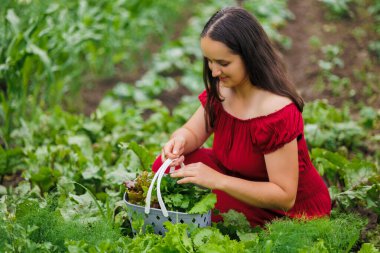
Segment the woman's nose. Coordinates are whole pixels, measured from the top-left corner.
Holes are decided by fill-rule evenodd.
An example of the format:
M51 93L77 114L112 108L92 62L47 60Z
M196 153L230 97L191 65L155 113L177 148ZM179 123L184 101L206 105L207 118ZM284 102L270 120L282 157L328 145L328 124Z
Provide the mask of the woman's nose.
M212 75L213 77L217 77L221 74L221 70L218 68L214 66L216 65L214 65L211 70L212 71Z

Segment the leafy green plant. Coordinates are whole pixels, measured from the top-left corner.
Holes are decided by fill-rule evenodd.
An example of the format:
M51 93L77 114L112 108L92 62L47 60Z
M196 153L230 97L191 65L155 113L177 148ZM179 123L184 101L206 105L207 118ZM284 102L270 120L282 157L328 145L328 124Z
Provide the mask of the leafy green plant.
M378 253L379 251L380 250L376 249L374 245L369 243L364 243L358 252L359 253Z
M380 176L373 176L369 178L368 177L368 181L362 183L354 186L350 188L345 191L337 193L334 193L334 188L332 189L333 195L332 194L333 199L337 200L340 207L344 210L349 210L355 208L359 206L372 210L379 215L380 213Z
M207 189L201 188L192 184L185 184L181 185L177 184L177 179L167 176L162 178L161 185L161 192L165 204L168 208L168 210L189 213L206 213L213 208L216 202L216 196ZM153 173L149 173L144 170L134 181L126 181L126 191L128 195L128 201L133 204L144 206L148 190L153 178ZM158 201L155 190L152 194L151 206L155 208L159 208Z
M350 4L354 1L351 0L320 0L327 8L330 14L330 17L345 18L353 17L353 14L350 8Z
M10 252L53 252L57 251L80 252L117 252L128 250L132 252L167 252L171 251L188 252L346 252L352 250L364 223L360 218L332 215L331 219L304 221L280 219L262 228L251 229L248 222L238 215L224 216L224 223L212 227L195 229L183 224L168 225L169 235L163 238L147 232L132 239L124 236L128 234L125 204L122 198L125 190L121 183L135 178L142 170L149 171L155 155L159 153L160 145L168 140L168 134L184 123L199 105L196 95L183 97L181 104L171 111L155 98L163 91L184 85L190 94L198 94L203 88L201 77L202 65L199 47L199 34L205 20L220 7L239 4L232 0L197 2L192 9L194 14L183 34L176 40L166 44L153 56L148 72L136 84L120 83L103 99L95 112L89 117L68 113L58 107L49 106L45 99L53 100L67 94L71 96L79 85L75 78L90 72L107 72L111 74L116 66L128 69L128 65L137 65L132 54L144 55L145 42L150 40L150 34L168 35L165 25L153 25L157 18L173 14L170 10L187 7L181 1L164 3L157 9L153 0L108 2L87 0L76 3L56 1L39 5L26 1L13 2L6 0L1 3L13 8L0 8L0 42L1 137L0 162L0 173L22 172L22 181L17 188L0 186L0 248ZM378 213L379 201L378 155L373 150L379 140L378 136L371 137L367 130L378 129L377 111L373 108L363 108L359 119L353 119L348 108L338 109L323 101L316 101L307 105L304 111L305 131L314 163L330 184L331 195L338 205L334 211L347 212L358 206ZM270 31L282 26L291 16L285 8L286 1L260 1L239 2L258 16L272 39L278 42L278 37ZM326 79L341 67L341 47L333 46L322 49ZM359 80L371 84L366 94L377 93L377 76L371 73L371 61L354 75ZM164 200L171 204L187 205L188 201L177 188L172 199ZM378 247L376 228L367 241ZM20 86L8 88L7 72ZM26 27L28 32L21 29L25 36L15 37L17 27ZM363 244L362 251L373 251L371 245ZM170 192L174 183L163 180ZM12 52L5 49L13 39ZM338 88L341 80L332 78ZM53 201L48 198L55 193L58 197ZM31 18L32 13L46 13ZM79 67L75 64L84 60L85 64ZM51 63L50 69L45 69L45 63ZM56 34L60 34L62 42L57 40ZM18 123L10 122L10 118L17 119ZM31 43L26 51L27 39ZM144 43L131 43L143 39ZM129 36L125 36L125 31L131 31ZM26 115L19 113L22 107ZM84 186L80 188L73 180Z
M344 62L340 57L342 50L340 46L336 45L326 45L321 48L322 53L324 55L322 59L318 60L318 65L321 71L321 74L319 82L324 83L322 82L327 82L327 87L332 91L334 95L338 96L343 88L345 89L349 88L351 82L349 78L345 77L341 77L333 73L338 68L344 68ZM322 83L320 86L325 87Z
M223 222L220 222L216 223L216 227L219 229L222 234L227 235L232 239L239 240L243 237L252 232L253 232L253 230L250 225L250 224L246 218L243 214L232 209L228 211L228 212L219 214L223 217Z
M107 241L112 242L116 242L120 236L120 230L117 228L112 228L110 224L105 223L101 221L97 221L89 223L84 222L80 220L73 220L65 221L61 215L56 210L53 206L57 205L53 203L47 205L47 207L41 208L36 202L25 201L25 202L17 206L16 216L18 225L24 228L29 228L33 227L33 230L28 232L27 239L38 245L50 245L54 251L67 251L66 244L67 242L82 241L95 246ZM7 244L12 246L12 241L8 241ZM20 235L14 234L15 238ZM17 243L17 241L13 241L13 243Z
M311 156L313 162L320 173L326 178L332 194L332 199L337 202L339 206L345 210L347 210L361 206L372 210L378 214L380 211L380 178L378 175L378 169L375 164L358 158L349 160L343 156L326 150L316 148L312 149Z
M10 131L20 124L17 119L33 115L36 107L48 108L55 105L61 105L64 100L70 98L76 98L84 80L83 76L94 75L99 77L114 74L116 65L124 65L124 69L132 69L139 58L147 55L140 55L150 38L165 40L169 38L171 29L167 24L179 17L176 13L186 5L186 0L172 2L132 1L123 0L115 2L86 0L79 2L73 2L68 4L64 1L46 1L42 4L38 4L33 1L25 3L14 1L6 1L2 3L0 25L1 34L0 39L0 80L1 88L0 105L1 141L7 146L11 145Z
M318 37L314 35L310 37L308 43L314 50L319 50L321 47L322 43L319 37Z
M293 14L287 7L288 1L284 0L276 1L255 0L251 1L243 1L243 7L252 12L259 20L263 26L266 32L272 40L280 44L280 46L286 49L291 49L291 39L285 36L278 32L278 30L285 26L286 22L295 18Z
M310 147L321 147L332 151L336 151L343 147L344 149L355 150L361 148L366 149L363 146L363 140L367 135L365 130L355 121L350 118L348 108L344 108L341 110L330 105L325 101L321 100L317 100L306 105L303 114L305 122L305 132L306 138Z
M260 233L260 243L256 252L265 252L266 244L267 242L271 241L271 252L298 252L298 250L304 250L300 252L305 252L305 249L311 250L317 248L324 250L327 249L327 252L349 252L358 241L359 240L360 232L363 228L366 222L365 220L361 219L356 215L350 214L340 214L330 219L325 218L310 220L281 220L275 221L267 225L265 230ZM341 231L338 233L335 231Z
M360 119L361 123L365 128L370 129L375 129L380 122L380 112L377 112L374 108L366 106L364 106L360 111Z
M330 219L326 218L310 220L287 220L281 219L267 224L265 228L254 233L250 232L246 233L239 233L239 241L230 239L228 235L223 235L217 228L213 227L198 228L190 231L187 224L172 224L168 222L165 224L168 231L163 239L153 234L138 235L127 247L132 252L145 250L155 252L173 251L178 252L223 252L226 250L232 252L322 252L349 252L358 241L361 229L365 226L365 221L353 214L340 214ZM335 233L338 229L341 233Z
M376 56L379 61L380 61L380 41L371 41L368 45L368 47L371 53L372 53Z

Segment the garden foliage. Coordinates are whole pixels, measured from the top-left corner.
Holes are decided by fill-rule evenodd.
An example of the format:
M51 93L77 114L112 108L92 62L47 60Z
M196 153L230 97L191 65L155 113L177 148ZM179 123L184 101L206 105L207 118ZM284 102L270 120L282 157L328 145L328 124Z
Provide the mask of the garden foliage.
M301 220L280 219L268 224L263 228L251 228L243 215L233 211L222 215L225 221L206 228L194 228L184 224L166 224L168 231L165 237L149 233L142 233L133 238L123 198L126 187L123 183L151 170L152 163L171 132L183 124L199 105L197 95L202 89L202 56L198 47L199 34L203 24L214 11L225 5L237 5L233 0L211 0L194 3L189 1L103 1L21 1L2 1L0 11L0 96L0 248L5 252L278 252L379 252L379 223L364 237L360 237L369 221L354 212L362 209L380 216L380 134L380 112L376 109L364 105L354 118L350 106L337 108L322 100L307 103L304 111L305 133L312 160L328 186L333 199L334 211L330 219ZM151 36L162 39L163 46L149 58L149 70L135 83L119 83L102 100L95 112L89 116L69 112L62 102L66 96L75 97L85 74L96 73L103 77L121 67L125 71L133 68ZM286 9L287 0L266 1L250 0L241 3L260 19L271 38L282 48L291 47L291 41L276 31L294 16ZM197 192L190 192L187 186L179 187L172 181L164 179L161 186L174 196L163 199L169 207L190 208ZM156 96L180 86L185 87L192 95L183 97L178 105L170 112ZM172 14L192 9L192 16L183 32L173 41L163 33L179 16ZM328 47L321 67L325 67L322 77L327 78L339 64L339 49ZM321 1L336 14L346 18L351 16L349 9L353 1ZM374 1L370 9L377 18L380 10L378 1ZM11 177L22 181L13 187L7 179ZM371 48L376 51L376 42ZM206 145L212 143L212 136Z

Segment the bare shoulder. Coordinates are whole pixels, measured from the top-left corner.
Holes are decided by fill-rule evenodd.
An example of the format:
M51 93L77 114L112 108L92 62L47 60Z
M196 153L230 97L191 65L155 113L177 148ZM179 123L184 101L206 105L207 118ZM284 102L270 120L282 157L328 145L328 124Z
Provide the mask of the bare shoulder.
M257 107L259 111L258 114L262 115L263 116L271 114L282 109L288 105L292 103L292 101L290 98L281 96L278 95L270 92L264 91L263 90L259 100L258 101Z

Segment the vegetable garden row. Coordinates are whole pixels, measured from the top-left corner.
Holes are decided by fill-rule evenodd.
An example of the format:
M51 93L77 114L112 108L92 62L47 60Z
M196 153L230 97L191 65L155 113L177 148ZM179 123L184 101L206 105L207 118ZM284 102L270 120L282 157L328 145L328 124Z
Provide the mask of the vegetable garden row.
M340 108L334 107L325 100L308 101L304 109L305 131L313 163L328 184L334 208L330 219L302 220L279 219L261 228L251 228L243 215L236 212L224 214L224 222L203 228L196 228L190 225L166 223L167 232L165 237L152 233L150 226L142 230L143 219L136 219L131 224L123 197L132 180L151 168L152 163L171 132L183 124L199 105L197 94L203 90L201 53L199 47L199 34L206 19L220 7L240 4L257 16L272 39L283 50L291 47L291 40L278 32L293 16L288 9L286 0L204 1L101 0L63 1L4 0L0 5L0 145L0 249L4 252L362 252L380 252L380 216L380 108L349 103ZM91 85L89 81L128 72L142 66L148 70L134 83L120 82L104 97L95 111L88 117L78 111L79 89ZM318 62L321 83L334 94L347 87L347 80L333 72L340 65L337 49L332 46L320 47L322 57ZM370 12L376 21L380 20L380 1L330 1L324 0L320 3L332 15L349 15L357 6ZM173 189L172 182L163 180L163 188L174 194L163 199L168 207L187 212L194 204L188 196L196 194L192 189ZM163 92L176 89L180 86L192 94L181 98L181 102L170 112L157 97ZM190 12L191 16L178 37L173 39L175 27L184 12ZM380 64L379 40L368 44L368 52L375 56L372 64ZM376 90L380 82L368 72L366 89ZM151 56L146 49L154 41L162 46ZM203 212L211 207L208 203L194 212ZM147 185L140 187L140 193L145 197ZM380 26L376 25L375 32L380 38ZM314 37L313 45L318 45Z

